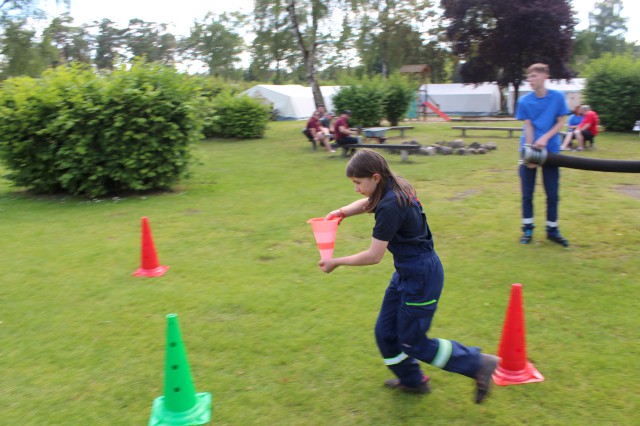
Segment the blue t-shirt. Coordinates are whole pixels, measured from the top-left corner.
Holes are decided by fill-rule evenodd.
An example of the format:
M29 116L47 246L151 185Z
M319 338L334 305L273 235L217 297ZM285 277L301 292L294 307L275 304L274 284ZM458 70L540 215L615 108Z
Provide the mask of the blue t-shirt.
M567 124L568 128L569 126L573 127L579 125L582 121L584 117L581 115L571 114L568 119Z
M538 98L533 91L518 100L516 114L516 118L520 120L531 120L534 130L534 138L533 142L551 129L556 123L558 117L568 115L570 111L563 93L555 90L547 89L547 93L544 97ZM547 152L558 153L561 143L561 138L558 133L548 141L547 148ZM521 138L521 146L525 144L526 136L523 130Z

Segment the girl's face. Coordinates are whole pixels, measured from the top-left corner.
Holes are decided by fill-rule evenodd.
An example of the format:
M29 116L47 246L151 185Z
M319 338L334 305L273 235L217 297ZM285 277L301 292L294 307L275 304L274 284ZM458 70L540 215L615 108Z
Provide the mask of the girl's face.
M350 178L355 186L355 191L361 194L366 197L369 197L373 195L377 186L380 182L381 178L379 174L375 174L371 177L365 178L358 178L354 177Z

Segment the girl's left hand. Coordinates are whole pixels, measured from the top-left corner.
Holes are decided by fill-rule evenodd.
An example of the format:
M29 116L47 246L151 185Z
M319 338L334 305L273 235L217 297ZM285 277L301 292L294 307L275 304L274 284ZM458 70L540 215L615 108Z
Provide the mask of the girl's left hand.
M321 260L318 264L322 271L326 273L330 273L339 266L335 260L333 259L329 259L327 260Z

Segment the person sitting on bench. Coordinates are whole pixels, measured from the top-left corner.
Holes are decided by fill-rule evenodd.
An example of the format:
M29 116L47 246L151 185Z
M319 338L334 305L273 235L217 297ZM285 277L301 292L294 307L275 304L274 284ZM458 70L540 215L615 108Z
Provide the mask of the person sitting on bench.
M317 110L320 115L319 120L321 125L326 133L330 133L331 124L331 120L332 118L331 114L327 112L325 107L323 106L319 106L318 105Z
M349 145L358 144L360 139L356 136L357 132L351 130L349 125L348 120L351 115L351 110L343 110L340 115L336 120L334 124L334 138L337 144L344 147Z
M579 144L578 151L582 151L586 147L584 142L589 141L591 147L593 147L595 138L599 132L598 126L600 121L597 113L591 109L589 105L583 105L581 108L581 112L584 117L583 121L578 126L574 132Z
M579 105L574 108L573 113L569 117L567 123L567 129L565 138L562 145L560 149L562 151L566 150L570 148L573 140L576 136L574 132L579 124L581 124L584 117L581 112L581 106Z
M317 111L315 111L308 121L306 126L305 133L311 140L316 141L324 145L328 152L336 152L332 148L330 142L330 136L325 130L324 132L319 120L321 114Z

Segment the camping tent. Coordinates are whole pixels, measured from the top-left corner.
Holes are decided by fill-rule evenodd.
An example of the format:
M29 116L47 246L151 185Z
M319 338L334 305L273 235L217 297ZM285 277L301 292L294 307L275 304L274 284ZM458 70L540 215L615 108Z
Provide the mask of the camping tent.
M494 115L500 111L500 93L497 84L493 83L485 83L477 86L470 84L429 84L421 86L419 92L424 99L424 92L431 103L435 103L441 111L449 115L484 116Z
M569 81L565 80L548 80L545 84L546 88L560 91L564 93L569 107L571 110L582 103L582 92L586 83L586 78L576 78ZM508 109L510 114L513 114L513 104L515 93L513 85L510 85L508 95ZM519 86L518 98L532 92L531 86L526 81Z
M274 110L278 120L287 120L306 119L310 117L315 109L315 105L312 93L311 88L300 85L257 85L242 93L242 94L259 100L265 104L270 105ZM333 111L332 97L339 91L340 86L322 86L321 89L327 111Z

